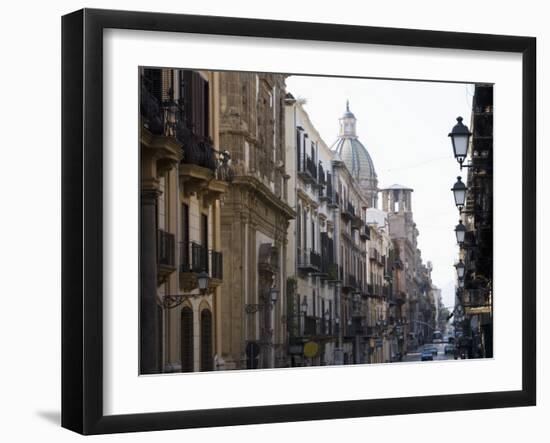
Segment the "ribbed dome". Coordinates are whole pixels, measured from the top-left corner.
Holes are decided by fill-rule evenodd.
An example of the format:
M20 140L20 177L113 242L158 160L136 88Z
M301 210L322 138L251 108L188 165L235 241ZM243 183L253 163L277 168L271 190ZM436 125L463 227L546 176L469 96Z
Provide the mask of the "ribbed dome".
M330 149L337 153L353 176L357 179L377 179L377 175L373 163L372 159L364 146L357 138L339 137L333 144Z
M365 195L369 202L369 207L375 207L377 199L378 185L377 176L372 159L364 145L358 139L356 132L356 119L353 113L349 109L349 103L346 103L346 111L340 120L340 133L338 138L333 144L330 149L338 155L361 187Z

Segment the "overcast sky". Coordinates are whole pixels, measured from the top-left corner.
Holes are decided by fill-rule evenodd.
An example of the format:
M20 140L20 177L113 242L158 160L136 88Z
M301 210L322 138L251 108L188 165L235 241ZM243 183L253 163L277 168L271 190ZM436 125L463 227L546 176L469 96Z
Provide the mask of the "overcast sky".
M432 279L435 285L442 289L443 303L446 307L454 305L455 270L453 266L458 255L454 230L459 218L450 189L460 174L458 164L454 158L448 134L456 122L456 117L460 115L469 126L474 85L444 83L292 76L287 79L287 90L295 96L306 99L305 108L318 131L329 147L336 140L338 133L338 120L345 110L345 103L349 98L350 108L357 119L357 132L360 140L365 146L372 157L377 174L380 189L396 183L413 188L412 201L413 216L419 230L418 242L424 262L433 261Z

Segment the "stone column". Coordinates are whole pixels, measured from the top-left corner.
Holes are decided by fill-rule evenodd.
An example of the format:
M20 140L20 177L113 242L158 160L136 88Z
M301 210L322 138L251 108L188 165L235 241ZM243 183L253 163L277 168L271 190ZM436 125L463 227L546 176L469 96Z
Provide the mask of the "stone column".
M156 240L157 233L156 228L156 202L159 192L155 189L142 189L141 193L140 216L140 340L140 374L146 374L159 373L161 368L159 342L160 344L160 328L158 316L157 289L157 263Z

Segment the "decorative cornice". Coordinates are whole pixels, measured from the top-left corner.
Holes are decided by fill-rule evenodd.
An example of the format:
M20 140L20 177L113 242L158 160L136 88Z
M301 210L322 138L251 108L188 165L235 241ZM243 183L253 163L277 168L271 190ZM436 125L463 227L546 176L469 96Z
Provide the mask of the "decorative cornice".
M236 176L232 182L232 186L242 186L248 188L257 195L256 196L269 205L270 205L283 214L287 220L294 219L296 216L296 212L291 207L276 196L273 193L268 187L255 177L247 176Z

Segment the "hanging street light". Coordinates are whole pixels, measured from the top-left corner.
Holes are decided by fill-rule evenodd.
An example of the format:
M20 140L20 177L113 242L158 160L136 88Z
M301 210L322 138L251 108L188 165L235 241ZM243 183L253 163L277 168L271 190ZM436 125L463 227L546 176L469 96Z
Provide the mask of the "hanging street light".
M200 290L203 295L207 291L209 284L209 280L210 278L207 272L203 270L198 274L197 279L198 285Z
M276 287L272 287L270 290L270 298L272 305L275 305L276 301L277 303L278 294L278 290Z
M457 273L458 280L460 281L464 279L465 270L465 266L461 258L459 262L455 266Z
M249 314L253 314L267 309L271 310L273 309L278 297L278 290L276 287L264 288L260 297L262 303L254 304L245 304L245 311ZM288 317L285 318L288 319Z
M304 297L303 301L301 305L301 311L304 316L306 316L308 307L307 298Z
M459 220L459 224L455 226L455 233L457 241L457 244L462 247L464 243L465 239L466 228L463 223L462 220Z
M454 156L459 163L462 170L464 160L466 159L469 143L469 141L472 134L469 130L467 126L462 123L463 119L460 115L457 119L457 124L453 127L452 131L447 135L451 138Z
M455 204L460 211L465 204L466 195L467 187L462 181L460 176L458 176L457 181L451 189L454 196Z

